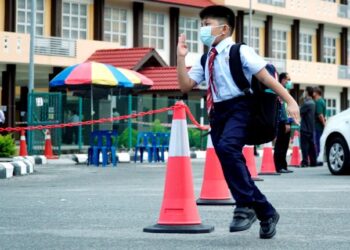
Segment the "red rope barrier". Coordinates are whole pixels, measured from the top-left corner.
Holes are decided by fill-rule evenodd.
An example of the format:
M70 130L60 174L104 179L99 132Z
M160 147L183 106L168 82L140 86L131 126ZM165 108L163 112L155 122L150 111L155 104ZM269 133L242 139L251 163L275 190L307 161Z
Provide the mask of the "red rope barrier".
M189 118L194 125L198 128L202 130L207 130L210 128L207 126L201 126L195 119L187 105L181 103L177 103L170 107L162 108L157 110L153 110L145 112L142 112L134 114L114 117L107 118L103 118L96 120L91 120L79 122L75 122L62 124L42 125L22 127L14 127L0 128L0 132L19 132L23 130L28 130L26 131L35 130L52 129L59 128L79 126L86 125L90 125L103 123L117 121L132 118L142 117L148 115L156 114L165 112L179 108L185 108L186 113L188 114Z

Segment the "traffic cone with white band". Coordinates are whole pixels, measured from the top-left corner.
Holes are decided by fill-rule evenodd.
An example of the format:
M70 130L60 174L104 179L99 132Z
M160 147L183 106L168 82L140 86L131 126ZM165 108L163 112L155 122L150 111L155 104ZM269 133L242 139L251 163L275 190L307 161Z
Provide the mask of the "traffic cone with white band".
M254 146L249 146L247 145L243 147L243 154L245 158L247 167L250 173L251 177L254 181L263 181L263 179L259 178L257 173L256 166L255 158L254 153Z
M297 130L294 132L293 139L292 155L291 157L289 166L296 167L300 167L301 159L300 153L299 136L299 132Z
M58 157L59 156L53 155L53 153L51 139L51 137L49 129L46 129L45 134L45 142L44 155L45 155L47 159L57 159Z
M259 175L280 175L280 174L276 172L275 164L274 163L273 155L272 142L268 142L270 143L265 143L263 149L263 154L260 172Z
M174 112L171 130L169 146L169 151L163 200L159 218L157 224L144 228L143 231L153 233L208 233L214 230L213 226L202 225L197 206L196 207L193 185L188 134L184 104L182 101L177 103Z
M25 130L23 129L21 130L20 143L19 156L28 156L27 147L25 134Z
M207 140L207 147L204 174L201 192L200 197L197 201L197 205L234 205L235 203L231 196L225 179L223 173L222 168L213 146L210 134L209 133Z

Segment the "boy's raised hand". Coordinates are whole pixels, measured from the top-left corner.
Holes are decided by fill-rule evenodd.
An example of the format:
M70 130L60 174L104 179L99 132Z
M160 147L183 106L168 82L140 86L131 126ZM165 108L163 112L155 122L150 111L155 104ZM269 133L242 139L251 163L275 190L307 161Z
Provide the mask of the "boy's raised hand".
M187 55L188 51L187 45L186 42L186 38L185 34L180 34L179 38L178 39L177 52L177 56L180 57L185 57Z
M299 107L297 103L293 100L291 103L287 103L287 112L290 117L293 118L294 122L298 125L300 125L300 116Z

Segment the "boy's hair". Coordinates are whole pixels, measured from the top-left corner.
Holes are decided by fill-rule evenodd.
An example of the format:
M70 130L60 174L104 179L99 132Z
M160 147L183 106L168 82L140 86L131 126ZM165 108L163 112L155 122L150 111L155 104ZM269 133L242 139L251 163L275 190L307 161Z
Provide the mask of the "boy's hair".
M199 15L201 19L209 18L220 19L224 20L231 29L231 34L234 30L235 26L235 15L233 11L229 8L221 5L212 5L202 9Z
M279 74L279 82L282 83L282 80L287 78L288 73L287 72L283 72Z
M309 86L308 87L307 86L305 90L310 98L311 97L312 97L314 92L314 88Z
M315 87L314 90L314 92L318 94L320 96L322 96L322 89L318 87Z

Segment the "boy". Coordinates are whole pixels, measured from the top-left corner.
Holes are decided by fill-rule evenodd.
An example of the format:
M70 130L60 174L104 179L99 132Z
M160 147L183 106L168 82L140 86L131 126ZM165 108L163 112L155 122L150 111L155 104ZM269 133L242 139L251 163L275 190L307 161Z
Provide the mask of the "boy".
M242 153L242 149L245 143L247 125L251 110L251 96L243 93L237 86L232 78L229 67L229 51L233 42L231 37L235 24L235 16L232 10L224 6L215 5L204 8L200 13L202 24L200 35L202 41L210 50L204 71L199 60L188 73L184 60L188 52L184 34L179 36L177 51L177 69L179 86L182 92L187 93L196 85L205 80L208 84L207 99L207 107L210 120L212 141L222 166L224 175L231 192L237 203L234 213L233 220L230 225L230 232L247 230L257 218L261 221L260 238L272 238L276 233L276 225L280 216L255 185L251 178ZM240 52L243 70L250 83L253 74L265 85L275 91L288 105L287 112L297 123L299 120L299 108L297 104L284 88L265 69L266 62L247 46L241 45Z

